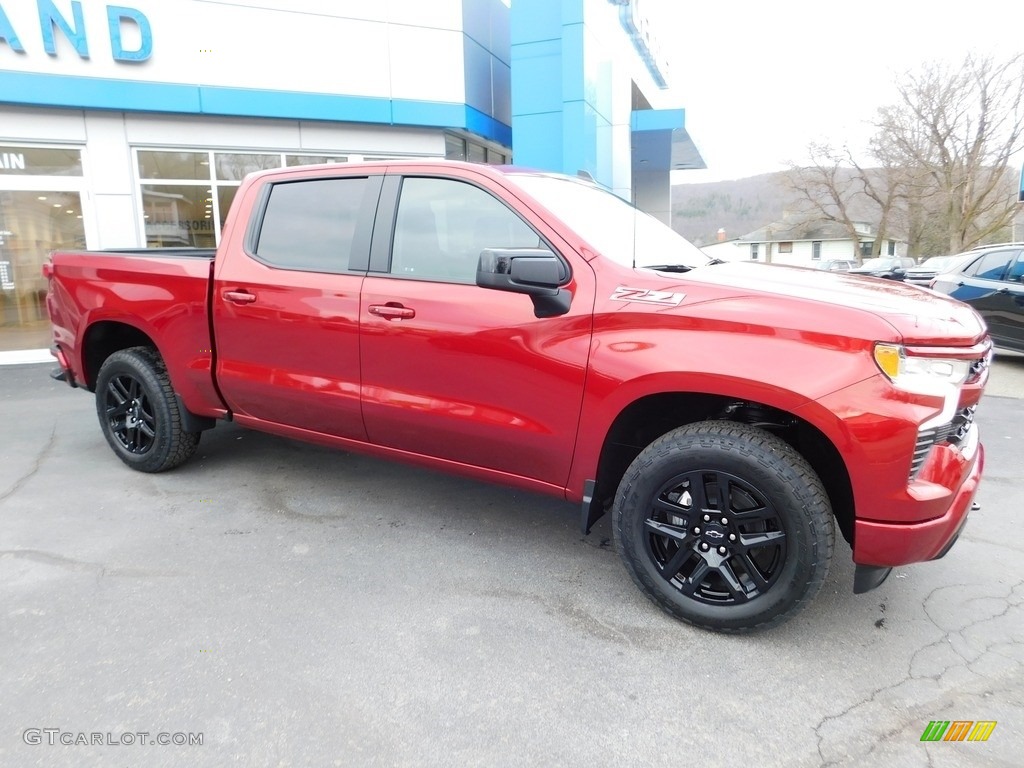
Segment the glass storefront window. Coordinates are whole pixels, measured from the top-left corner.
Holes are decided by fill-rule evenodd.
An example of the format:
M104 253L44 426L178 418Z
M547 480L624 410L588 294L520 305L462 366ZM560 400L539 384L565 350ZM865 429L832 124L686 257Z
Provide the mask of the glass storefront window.
M347 156L306 155L285 155L286 165L290 167L315 164L338 163L344 163L348 161Z
M276 154L215 153L216 175L217 180L240 181L249 173L281 167L281 154Z
M220 185L217 189L218 206L220 226L223 228L231 205L239 189L239 186Z
M138 154L139 174L143 179L205 180L210 178L209 153L205 152L184 152L139 150Z
M447 134L445 135L446 159L466 161L466 141L459 137Z
M211 248L216 246L216 229L214 223L212 189L204 185L142 185L142 196L147 247L194 247Z
M0 330L0 351L45 348L50 345L50 330L45 304L47 284L41 272L42 265L50 250L82 249L86 248L81 199L79 192L31 191L0 191Z
M83 172L80 149L59 149L16 146L0 146L0 175L81 176Z
M480 163L486 163L486 148L477 144L472 143L468 143L467 152L467 158L469 162Z

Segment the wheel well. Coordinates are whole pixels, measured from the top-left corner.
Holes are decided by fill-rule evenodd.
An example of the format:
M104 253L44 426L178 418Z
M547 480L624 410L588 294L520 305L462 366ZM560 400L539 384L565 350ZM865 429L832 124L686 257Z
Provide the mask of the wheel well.
M610 507L625 471L640 452L657 438L678 427L695 422L717 419L747 423L770 431L794 447L809 463L821 480L829 497L837 523L845 539L852 543L854 515L853 495L849 475L841 455L829 439L813 425L787 412L759 403L700 393L663 393L644 397L631 404L619 414L606 436L599 461L594 502L602 507Z
M86 388L94 392L97 375L104 361L113 353L130 347L141 346L156 347L153 341L144 333L135 327L115 321L104 321L93 324L88 330L83 343L83 364Z

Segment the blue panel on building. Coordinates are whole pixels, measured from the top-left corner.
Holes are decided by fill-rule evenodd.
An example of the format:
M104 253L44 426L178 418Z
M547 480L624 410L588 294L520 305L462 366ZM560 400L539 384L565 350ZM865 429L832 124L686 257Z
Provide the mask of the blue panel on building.
M561 137L563 133L563 115L560 111L516 116L514 120L515 139L514 148L516 164L547 170L563 170Z
M681 109L665 109L661 110L647 109L647 110L634 110L631 115L631 127L633 131L658 130L672 130L683 128L685 124L685 111Z
M0 100L12 103L84 109L124 109L128 103L136 110L181 113L199 113L201 109L199 89L195 86L168 84L143 83L131 81L2 71L0 75Z
M201 86L199 90L201 103L201 112L205 114L256 117L293 118L320 120L392 123L392 106L390 100L333 95Z
M491 54L472 38L465 36L463 40L464 57L465 103L487 114L493 114L493 91L491 69Z
M559 0L516 0L515 7L510 19L511 42L513 46L522 41L561 40L562 4Z
M548 40L514 45L512 49L512 66L514 73L511 84L513 114L534 114L561 110L563 100L560 88L552 87L553 83L561 83L562 60L560 40Z
M512 147L512 128L505 124L468 106L464 106L465 112L462 125L469 131L488 138L503 146Z

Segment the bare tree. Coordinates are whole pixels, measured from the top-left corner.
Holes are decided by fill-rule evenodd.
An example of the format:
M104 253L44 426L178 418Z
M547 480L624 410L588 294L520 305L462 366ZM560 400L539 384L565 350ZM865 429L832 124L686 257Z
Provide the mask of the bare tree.
M925 66L919 74L906 76L898 85L900 100L898 104L880 109L877 123L876 148L882 148L894 165L903 166L909 195L907 211L923 212L931 221L919 220L917 235L927 239L929 225L938 233L944 233L948 252L954 253L977 245L1007 229L1014 218L1016 202L1009 186L1009 162L1024 146L1024 53L1000 63L986 57L968 55L958 68L936 62Z
M876 255L894 230L907 235L911 256L959 252L984 242L1002 238L1011 231L1016 211L1016 195L1012 187L1015 173L1008 164L1024 147L1024 53L1002 62L969 54L959 66L937 63L926 64L917 74L907 74L898 84L899 102L880 109L868 155L876 167L864 168L848 148L836 149L828 145L812 144L809 148L810 165L802 167L792 166L785 179L807 218L841 223L856 244L862 236L855 223L867 219L877 225L871 252Z
M811 166L792 166L784 178L784 184L795 196L799 210L805 217L842 224L854 245L853 259L860 258L859 242L865 234L856 224L870 217L875 224L871 251L872 255L879 255L884 241L889 238L891 225L896 216L896 210L901 198L900 169L883 159L883 167L864 170L848 148L837 150L827 144L812 144L809 148Z

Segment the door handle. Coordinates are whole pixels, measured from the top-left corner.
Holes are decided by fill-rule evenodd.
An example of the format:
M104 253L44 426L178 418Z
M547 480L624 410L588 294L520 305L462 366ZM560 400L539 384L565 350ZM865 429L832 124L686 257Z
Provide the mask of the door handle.
M250 304L256 301L257 296L244 290L227 290L222 293L222 297L227 301L238 304Z
M415 317L415 311L411 308L407 308L397 303L381 304L369 305L368 309L369 313L383 318L389 320L395 320L410 319Z

